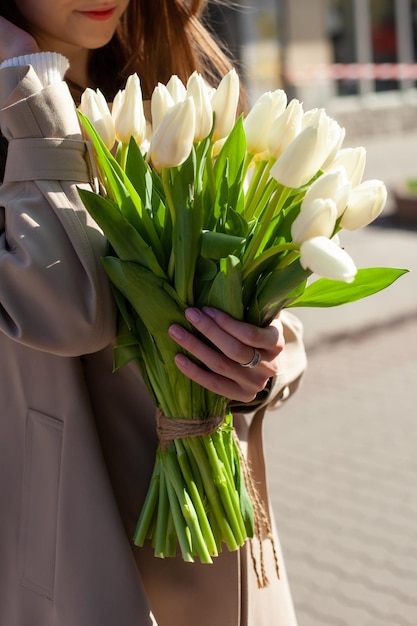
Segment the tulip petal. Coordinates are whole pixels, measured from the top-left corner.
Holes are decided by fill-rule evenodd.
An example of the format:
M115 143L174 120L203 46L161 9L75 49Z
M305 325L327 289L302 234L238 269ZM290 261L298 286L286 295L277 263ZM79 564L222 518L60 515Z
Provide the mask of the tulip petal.
M346 209L342 216L340 225L347 230L355 230L363 228L375 220L381 213L386 203L387 197L387 191L383 182L378 180L368 180L358 185L351 191Z
M294 242L300 243L308 239L319 236L330 238L334 231L337 214L336 206L333 200L329 198L324 199L318 198L307 202L303 202L300 212L294 220L291 227L291 234Z
M225 137L231 132L236 120L237 107L239 99L239 79L236 72L233 68L223 77L211 98L211 103L215 116L213 134L213 142Z
M193 146L195 127L195 110L192 98L187 99L172 106L165 115L160 122L152 137L149 151L152 164L159 171L163 168L175 167L184 162L189 156Z
M357 272L357 269L351 257L333 241L325 237L321 236L312 238L303 242L300 248L300 262L303 267L317 274L317 275L331 279L340 280L347 282L352 282Z

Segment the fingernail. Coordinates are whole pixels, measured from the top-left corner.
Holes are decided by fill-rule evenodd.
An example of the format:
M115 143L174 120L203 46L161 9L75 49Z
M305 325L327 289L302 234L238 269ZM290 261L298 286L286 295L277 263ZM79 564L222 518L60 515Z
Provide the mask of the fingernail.
M205 306L207 307L203 307L203 310L206 315L213 319L215 318L215 311L213 308L209 307Z
M171 325L168 330L169 335L174 339L182 340L185 336L185 330L179 325Z
M199 310L194 308L190 308L186 309L185 314L186 318L192 323L197 323L201 318L201 314Z
M180 353L179 353L173 358L175 359L175 363L179 366L185 367L188 365L189 361L185 355Z

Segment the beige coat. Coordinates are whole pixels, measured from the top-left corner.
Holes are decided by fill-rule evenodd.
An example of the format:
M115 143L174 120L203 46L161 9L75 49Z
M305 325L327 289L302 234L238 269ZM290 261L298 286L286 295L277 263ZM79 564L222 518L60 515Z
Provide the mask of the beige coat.
M134 365L112 374L112 343L115 332L115 313L110 289L99 262L106 241L84 209L77 194L76 185L89 185L90 175L73 103L65 82L43 89L30 66L0 71L1 128L9 143L7 166L0 194L0 625L4 626L144 626L151 623L151 609L160 626L294 626L295 618L281 557L281 581L276 581L270 570L271 587L257 591L251 566L247 567L246 551L221 553L213 565L187 564L178 559L156 559L149 548L134 548L131 538L152 469L155 448L154 407ZM305 364L298 322L286 315L286 369L289 385L276 385L279 400L296 384ZM257 477L265 488L260 426L261 414L254 420L236 415L236 423L243 440L249 438L249 450Z

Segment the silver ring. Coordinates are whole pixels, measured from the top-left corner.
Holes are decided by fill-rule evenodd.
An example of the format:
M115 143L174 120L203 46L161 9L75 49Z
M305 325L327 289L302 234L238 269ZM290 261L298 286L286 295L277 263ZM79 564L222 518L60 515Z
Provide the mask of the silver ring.
M245 364L241 364L243 368L244 367L252 368L254 367L260 362L262 357L261 356L260 352L258 351L254 348L254 354L250 362Z

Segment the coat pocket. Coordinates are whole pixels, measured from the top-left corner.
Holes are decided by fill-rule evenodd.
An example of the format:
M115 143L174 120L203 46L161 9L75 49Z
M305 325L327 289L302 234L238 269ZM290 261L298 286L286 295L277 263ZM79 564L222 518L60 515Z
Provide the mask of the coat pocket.
M21 519L19 542L19 572L21 584L52 600L54 591L58 506L63 428L62 421L30 409L27 414L25 437L25 451Z

